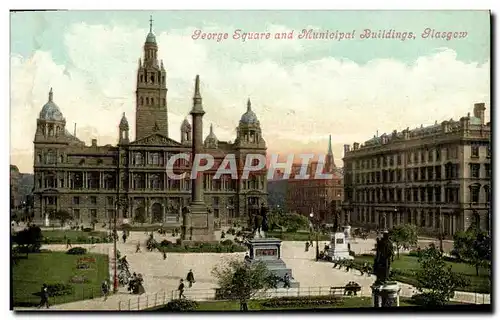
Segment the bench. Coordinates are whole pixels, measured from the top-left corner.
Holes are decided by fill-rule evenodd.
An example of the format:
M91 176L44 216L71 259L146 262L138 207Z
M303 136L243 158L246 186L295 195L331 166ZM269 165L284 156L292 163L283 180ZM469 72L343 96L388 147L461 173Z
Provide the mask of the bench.
M345 287L330 287L330 290L329 294L333 296L344 296L345 292Z

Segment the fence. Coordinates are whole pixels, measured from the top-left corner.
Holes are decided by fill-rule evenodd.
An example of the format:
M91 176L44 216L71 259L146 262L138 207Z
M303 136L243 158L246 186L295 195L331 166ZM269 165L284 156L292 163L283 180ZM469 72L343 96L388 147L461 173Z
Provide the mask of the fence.
M158 306L164 305L172 300L180 298L178 289L177 290L163 291L153 294L139 296L123 301L119 301L118 310L126 311L141 310ZM309 287L285 289L271 289L264 292L259 292L253 299L266 299L280 297L289 297L296 296L300 297L311 296L324 296L331 295L331 287L325 286L320 287ZM451 301L479 304L490 304L490 298L489 294L472 293L464 292L456 292L455 296ZM183 298L198 301L215 301L216 289L185 289ZM360 291L356 293L356 297L371 297L372 293L370 288L362 287ZM402 288L400 292L400 297L410 298L414 293L406 291ZM343 296L349 298L353 296Z

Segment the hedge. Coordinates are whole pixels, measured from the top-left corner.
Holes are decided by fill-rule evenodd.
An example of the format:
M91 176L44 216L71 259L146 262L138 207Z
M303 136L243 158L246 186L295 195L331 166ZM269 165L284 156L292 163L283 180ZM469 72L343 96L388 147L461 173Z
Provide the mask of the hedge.
M76 255L83 255L87 253L87 249L86 248L78 247L74 247L70 249L65 253L69 254Z
M164 252L192 253L227 253L244 252L249 251L247 247L232 243L232 240L230 245L227 241L226 244L222 243L213 244L209 243L195 243L191 245L172 244L164 245L161 243L157 245L157 250Z
M283 308L292 307L319 306L326 305L339 304L343 301L341 298L333 296L309 296L307 297L283 297L273 298L266 301L261 304L262 306L270 308Z
M198 304L196 301L184 299L178 299L168 302L167 304L163 310L168 311L193 311L197 309L198 308Z

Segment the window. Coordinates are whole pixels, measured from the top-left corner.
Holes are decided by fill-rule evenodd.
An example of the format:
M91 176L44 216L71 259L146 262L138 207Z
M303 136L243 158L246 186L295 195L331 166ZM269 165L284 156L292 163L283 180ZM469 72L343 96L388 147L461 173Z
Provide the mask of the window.
M414 153L413 154L413 161L414 163L418 163L418 153L416 152Z
M487 157L490 158L491 156L491 148L490 144L488 144L487 149Z
M97 219L97 209L91 209L90 212L92 219Z
M114 205L114 199L113 197L109 197L108 195L107 200L107 205L110 206Z
M219 218L219 209L214 209L214 218Z
M64 188L64 179L60 179L60 188Z
M80 209L73 209L73 218L78 221L79 219L80 221Z
M60 163L64 163L64 156L62 155L60 155Z
M90 202L92 205L96 205L97 203L97 197L95 196L91 196L90 198Z
M478 158L479 156L479 146L477 145L471 145L471 157L474 158Z
M110 221L111 221L111 220L114 216L114 214L115 210L113 209L108 209L107 212L107 220Z
M433 162L434 160L434 155L433 150L430 150L428 153L428 160L429 162Z
M41 163L42 161L42 156L43 155L39 154L38 153L37 158L38 163Z
M471 202L474 203L479 203L480 187L476 185L470 187L471 195Z
M420 157L421 163L425 163L425 152L423 151L420 152Z
M470 164L471 168L471 177L474 178L479 178L480 176L480 164Z
M436 161L440 161L441 160L440 155L441 152L440 149L436 149Z
M491 165L489 164L485 164L485 177L487 178L491 178Z
M401 165L402 161L402 157L401 154L398 154L397 157L397 165Z
M491 202L490 195L491 197L489 185L484 187L485 191L485 201L489 206L490 200Z
M79 205L80 203L80 197L76 196L74 197L73 198L73 205Z

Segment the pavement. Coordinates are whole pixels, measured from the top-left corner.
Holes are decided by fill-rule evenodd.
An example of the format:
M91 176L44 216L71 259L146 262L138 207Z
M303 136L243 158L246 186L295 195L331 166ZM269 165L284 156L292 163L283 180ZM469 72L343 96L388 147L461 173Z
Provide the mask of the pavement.
M102 297L90 300L79 301L52 306L49 310L97 310L142 309L148 306L170 300L178 286L180 279L184 279L191 268L197 281L192 288L186 288L186 296L199 297L203 295L212 295L214 290L217 286L216 281L211 272L215 266L226 263L232 259L243 259L245 253L168 253L165 261L159 251L149 252L145 249L145 243L149 235L143 232L131 232L129 238L126 243L118 242L117 247L122 256L126 256L130 266L131 272L141 273L144 279L144 287L147 293L141 297L127 293L125 288L120 288L119 293L111 296L105 301ZM288 267L292 269L293 276L300 284L301 290L307 290L306 287L327 288L334 286L343 286L350 281L354 281L361 285L363 295L368 296L371 291L370 287L375 280L374 276L361 275L358 270L345 271L332 268L332 264L328 262L315 262L315 247L305 253L303 241L283 241L282 246L282 258ZM351 249L357 253L369 253L374 247L375 239L356 239L351 245ZM112 255L112 244L95 244L93 245L77 245L88 248L92 252ZM412 286L401 283L401 296L410 296L416 291ZM473 293L460 293L460 299L472 302L476 299ZM44 245L43 248L58 251L66 250L66 245ZM155 232L154 236L157 241L165 240L176 241L171 235L161 236ZM141 242L141 252L135 254L137 242ZM325 241L320 241L320 249L324 249ZM27 308L16 308L16 310L27 310ZM110 274L112 275L112 266L110 262ZM215 234L220 239L220 231ZM229 234L226 238L232 238ZM432 240L421 240L428 242Z

